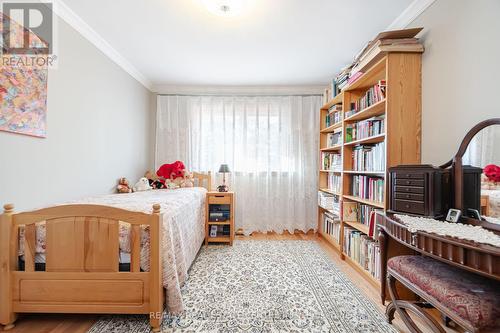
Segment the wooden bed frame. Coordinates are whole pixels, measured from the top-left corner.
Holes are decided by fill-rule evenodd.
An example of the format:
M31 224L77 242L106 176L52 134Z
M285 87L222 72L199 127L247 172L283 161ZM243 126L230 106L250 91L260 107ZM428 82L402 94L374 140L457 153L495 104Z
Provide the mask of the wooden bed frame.
M30 212L15 213L13 204L6 204L0 218L0 324L4 325L4 331L13 328L18 313L95 313L118 314L148 314L153 331L158 332L161 325L164 306L160 244L161 234L160 222L162 218L159 204L153 205L153 212L149 214L100 205L78 204L56 206ZM119 271L119 221L131 224L131 260L129 272ZM36 222L46 221L46 271L35 271ZM140 270L140 234L142 225L150 227L150 271L144 272ZM25 231L24 250L25 270L20 272L18 265L19 226L24 226ZM208 191L211 187L211 176L209 175L194 174L198 186L202 186L205 180Z

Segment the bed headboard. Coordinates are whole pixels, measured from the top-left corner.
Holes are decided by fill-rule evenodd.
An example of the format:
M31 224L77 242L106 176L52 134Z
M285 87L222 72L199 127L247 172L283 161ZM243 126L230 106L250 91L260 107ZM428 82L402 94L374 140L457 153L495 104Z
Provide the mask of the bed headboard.
M212 187L212 185L211 172L209 171L206 173L192 172L193 176L194 184L194 186L199 187L203 187L207 189L207 191L211 191ZM160 178L156 175L156 173L151 171L147 171L145 174L146 178L155 180Z
M209 171L208 170L207 174L195 172L193 172L193 176L195 184L195 186L207 188L207 191L211 191L212 181L211 176L211 172Z

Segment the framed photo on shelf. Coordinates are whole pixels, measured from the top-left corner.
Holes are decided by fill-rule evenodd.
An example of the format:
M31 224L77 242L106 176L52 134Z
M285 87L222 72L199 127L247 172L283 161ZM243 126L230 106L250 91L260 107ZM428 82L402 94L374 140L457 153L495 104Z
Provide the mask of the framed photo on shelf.
M347 222L358 222L358 203L354 202L343 202L343 220Z
M458 222L461 216L461 212L460 210L451 208L451 210L450 208L446 217L446 221L449 222L455 223Z

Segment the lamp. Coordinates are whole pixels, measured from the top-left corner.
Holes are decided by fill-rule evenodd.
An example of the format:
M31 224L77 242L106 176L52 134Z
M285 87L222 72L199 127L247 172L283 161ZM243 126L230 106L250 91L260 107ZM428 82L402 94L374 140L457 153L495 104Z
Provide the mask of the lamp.
M206 6L207 10L216 15L226 17L234 17L239 15L247 6L248 0L202 0L202 3Z
M228 187L226 184L225 174L228 173L230 173L230 170L227 164L221 164L218 172L223 174L223 184L219 186L218 187L218 191L221 192L228 192Z

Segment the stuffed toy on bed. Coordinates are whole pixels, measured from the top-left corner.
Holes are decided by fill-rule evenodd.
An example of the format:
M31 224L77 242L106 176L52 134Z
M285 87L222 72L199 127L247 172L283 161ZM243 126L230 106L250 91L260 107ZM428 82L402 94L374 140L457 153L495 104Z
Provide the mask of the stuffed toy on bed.
M145 191L150 190L152 189L147 178L143 177L134 185L133 190L135 192Z
M117 187L117 192L120 193L128 193L132 192L132 189L130 188L129 181L124 177L123 177L119 179Z
M174 163L168 164L163 164L157 171L157 176L165 179L165 183L166 187L172 189L180 187L192 187L194 183L193 182L193 175L186 168L182 161L175 161Z

